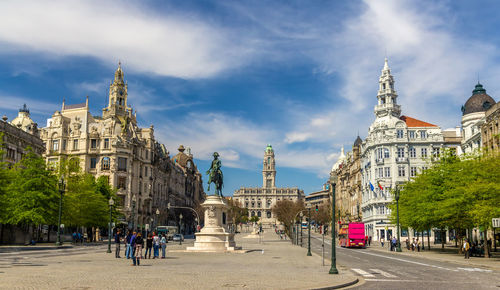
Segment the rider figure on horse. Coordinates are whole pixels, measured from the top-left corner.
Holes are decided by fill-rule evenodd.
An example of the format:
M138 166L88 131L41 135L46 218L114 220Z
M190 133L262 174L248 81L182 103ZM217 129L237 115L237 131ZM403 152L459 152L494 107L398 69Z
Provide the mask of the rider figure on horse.
M213 153L214 160L212 161L210 169L205 174L209 175L208 186L208 191L210 191L210 184L214 182L216 189L216 195L223 197L222 193L223 181L223 175L221 169L221 162L218 158L219 156L220 155L216 152Z

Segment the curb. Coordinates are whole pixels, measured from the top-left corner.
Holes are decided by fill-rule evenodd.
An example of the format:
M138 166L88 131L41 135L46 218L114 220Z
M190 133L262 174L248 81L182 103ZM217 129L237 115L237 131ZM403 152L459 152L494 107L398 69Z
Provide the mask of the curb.
M358 278L355 278L355 280L345 283L337 285L324 287L320 288L313 288L313 290L323 290L334 289L338 289L348 287L356 284L360 281L359 280Z

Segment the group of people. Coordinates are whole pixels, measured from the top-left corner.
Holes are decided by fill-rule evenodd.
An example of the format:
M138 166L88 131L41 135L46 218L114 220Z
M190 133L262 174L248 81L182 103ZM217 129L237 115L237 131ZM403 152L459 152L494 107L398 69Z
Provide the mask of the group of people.
M164 259L166 254L166 248L167 240L166 236L162 235L158 235L154 232L147 235L145 243L140 231L139 233L131 231L130 230L124 238L121 232L119 229L115 235L115 257L120 259L120 247L122 240L124 241L126 246L125 251L125 257L128 259L132 259L133 263L132 266L140 266L140 260L143 258L147 259L147 258L151 259L151 252L153 248L153 259L160 258L159 255L160 247L162 251L162 259ZM144 242L146 245L146 251L143 257Z
M406 246L407 250L415 251L415 249L419 252L420 252L421 246L421 240L420 242L419 238L413 238L411 243L410 244L408 237L406 240Z

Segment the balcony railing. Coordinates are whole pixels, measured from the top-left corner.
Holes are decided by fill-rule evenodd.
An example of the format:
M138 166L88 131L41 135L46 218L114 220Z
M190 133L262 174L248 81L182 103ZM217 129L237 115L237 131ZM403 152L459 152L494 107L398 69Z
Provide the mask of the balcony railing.
M383 165L384 163L384 159L377 159L375 160L377 165Z
M399 163L407 163L408 161L407 157L396 157L396 162Z

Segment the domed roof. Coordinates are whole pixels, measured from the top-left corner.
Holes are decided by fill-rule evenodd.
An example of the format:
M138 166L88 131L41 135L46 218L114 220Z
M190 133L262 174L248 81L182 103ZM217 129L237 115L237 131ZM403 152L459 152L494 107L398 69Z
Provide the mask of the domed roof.
M362 140L359 135L358 135L355 141L353 146L356 147L361 145L362 144Z
M341 152L341 153L338 159L332 167L331 172L332 172L338 169L341 165L346 159L346 157L344 153L344 148L342 145Z
M464 116L471 113L480 112L484 112L496 103L494 99L486 93L486 91L480 83L478 83L472 93L473 93L471 97L467 100L464 106L462 106L462 112Z

